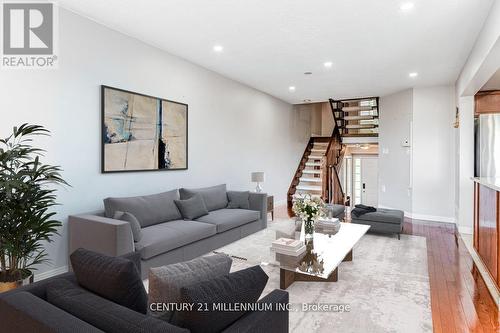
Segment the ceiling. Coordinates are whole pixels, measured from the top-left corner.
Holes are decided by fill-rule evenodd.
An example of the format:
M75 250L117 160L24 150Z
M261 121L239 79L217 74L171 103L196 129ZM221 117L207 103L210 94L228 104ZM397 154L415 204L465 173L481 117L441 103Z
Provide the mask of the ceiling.
M480 90L482 91L493 90L500 90L500 69L498 69L495 73L486 83Z
M329 98L344 98L366 96L381 96L412 87L455 83L492 4L492 0L473 1L469 0L386 0L382 1L364 0L175 0L58 0L60 6L74 11L112 28L214 71L291 103L300 103L304 100L323 101ZM399 7L405 2L413 2L414 8L405 13ZM219 54L213 50L214 45L221 45L224 49ZM329 70L322 65L328 60L334 64ZM418 72L418 77L409 78L409 72ZM289 92L289 86L295 86L295 92ZM303 75L308 70L313 75Z

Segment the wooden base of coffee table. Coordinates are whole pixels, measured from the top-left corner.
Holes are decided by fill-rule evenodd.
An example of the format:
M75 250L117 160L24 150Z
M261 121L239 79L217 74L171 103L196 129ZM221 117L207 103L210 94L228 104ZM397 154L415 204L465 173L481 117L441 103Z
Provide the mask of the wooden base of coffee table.
M296 281L315 282L338 282L338 266L327 278L323 278L311 275L299 273L295 271L291 271L283 269L280 269L280 289L286 290L288 287ZM353 258L352 249L345 257L343 261L352 261Z
M353 251L351 250L345 257L343 260L344 261L352 261L353 259Z

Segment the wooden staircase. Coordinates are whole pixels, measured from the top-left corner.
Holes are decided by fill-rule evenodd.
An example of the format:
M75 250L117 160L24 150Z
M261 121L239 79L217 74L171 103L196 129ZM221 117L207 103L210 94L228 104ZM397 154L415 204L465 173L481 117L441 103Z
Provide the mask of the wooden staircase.
M288 191L287 200L288 216L293 216L292 206L294 197L297 196L307 194L320 197L327 203L345 204L345 198L340 179L339 174L345 151L345 147L342 143L341 134L338 127L334 125L334 129L331 137L311 137L302 156Z
M289 188L287 198L287 203L289 216L293 216L292 208L294 196L308 194L321 197L327 203L346 204L346 199L339 176L345 152L344 137L378 137L379 97L368 97L363 98L338 100L331 99L329 100L334 122L333 131L331 137L311 137L302 156Z
M338 100L330 99L329 102L336 122L342 137L378 137L378 120L379 114L378 109L379 101L379 97L368 97L364 98Z

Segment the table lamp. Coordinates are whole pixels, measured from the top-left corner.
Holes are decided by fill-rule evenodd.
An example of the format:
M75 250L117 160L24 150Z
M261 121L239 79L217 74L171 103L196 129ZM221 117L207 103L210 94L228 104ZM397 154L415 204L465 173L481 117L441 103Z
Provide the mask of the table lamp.
M252 182L256 182L257 184L255 191L259 193L262 192L262 188L260 185L260 183L265 181L265 173L263 172L252 172L251 175L251 180Z

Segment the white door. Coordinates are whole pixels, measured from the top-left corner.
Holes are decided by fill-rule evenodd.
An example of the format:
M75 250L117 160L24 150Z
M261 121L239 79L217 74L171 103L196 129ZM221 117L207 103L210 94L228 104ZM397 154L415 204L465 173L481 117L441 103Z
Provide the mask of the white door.
M378 158L374 157L361 157L361 203L365 205L377 207L378 203Z

